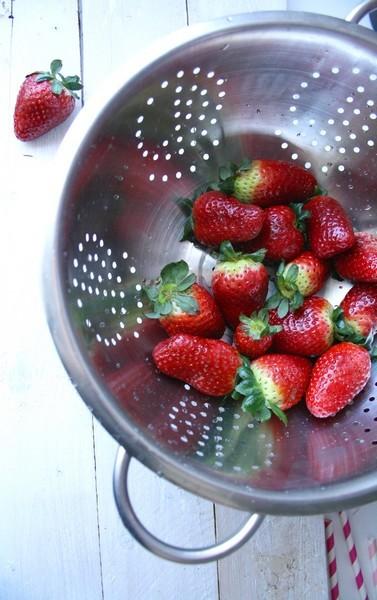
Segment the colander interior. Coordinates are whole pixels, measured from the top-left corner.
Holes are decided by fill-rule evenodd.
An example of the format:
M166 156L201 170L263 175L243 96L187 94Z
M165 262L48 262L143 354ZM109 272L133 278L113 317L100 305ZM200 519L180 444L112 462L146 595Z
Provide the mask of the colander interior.
M194 469L211 472L211 476L252 492L256 489L284 492L327 486L374 471L377 461L377 382L376 369L366 388L349 408L334 418L322 422L310 417L304 406L291 410L287 428L275 419L258 425L234 402L206 398L181 383L157 374L151 361L151 350L164 335L157 322L144 318L141 280L157 276L164 263L185 258L202 283L209 285L214 259L188 242L179 242L184 217L173 201L179 196L189 195L198 184L215 178L218 166L229 160L238 161L244 157L286 159L312 169L320 184L346 207L356 229L376 231L377 146L377 83L376 42L359 28L328 20L337 31L320 25L320 19L302 19L299 25L239 19L170 51L129 81L100 114L84 138L66 183L59 229L64 297L71 324L82 350L82 360L87 361L142 438L146 438L163 452ZM323 293L334 303L340 302L349 285L333 280Z

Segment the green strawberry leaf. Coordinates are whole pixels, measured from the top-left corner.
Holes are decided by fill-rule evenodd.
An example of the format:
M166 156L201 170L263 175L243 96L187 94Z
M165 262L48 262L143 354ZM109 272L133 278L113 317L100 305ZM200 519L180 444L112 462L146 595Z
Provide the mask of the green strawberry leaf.
M185 291L191 287L196 281L196 276L194 273L190 273L179 283L177 284L176 288L178 292L182 292Z
M246 171L250 169L252 162L247 158L243 158L245 159L242 159L238 167L238 171Z
M198 312L199 308L198 304L195 298L191 296L183 294L177 294L174 299L177 306L184 312L188 314L194 314Z
M190 198L182 197L180 197L175 200L175 202L178 206L187 216L191 216L194 201Z
M153 285L144 285L143 288L144 293L147 295L148 299L152 301L153 302L157 300L159 292L159 290L158 286L151 284Z
M279 292L276 292L268 299L266 305L268 309L276 309L279 305L281 300L281 296Z
M289 303L288 299L284 298L280 301L277 311L277 313L280 318L283 318L288 314L289 310Z
M152 319L159 319L161 315L159 313L153 312L147 312L149 313L144 313L145 317Z
M193 232L193 228L194 226L192 216L191 216L186 219L184 226L182 236L179 241L193 241L194 237Z
M291 264L290 264L286 272L284 277L287 282L290 283L295 283L299 272L299 268L297 264L293 263Z
M53 77L48 73L39 73L35 79L36 82L49 81L53 79Z
M50 67L51 74L54 76L61 71L62 67L62 62L60 59L56 59L51 62Z
M304 296L297 290L296 290L293 297L290 301L290 310L293 311L297 310L299 308L303 305L304 300Z
M178 284L183 281L189 272L189 266L184 260L180 260L180 261L167 264L162 270L160 275L162 280L163 284L170 283Z
M52 80L51 87L52 91L55 95L59 95L61 94L63 90L63 84L56 80Z
M219 179L223 181L233 176L233 174L234 174L230 165L229 163L228 165L222 166L219 169Z
M165 316L171 313L173 308L172 302L168 300L166 302L162 303L161 304L158 300L155 304L155 312L160 314L160 316Z
M254 387L253 383L252 383L246 379L244 380L243 380L235 387L235 391L242 395L246 397L246 396L253 395L254 393Z
M256 416L256 417L260 422L264 422L270 419L271 417L271 413L270 409L266 406L265 405L261 407L261 408Z
M269 403L269 407L274 414L287 426L288 422L288 419L284 411L282 411L280 407L275 403L271 403L270 405Z
M223 192L228 195L231 195L234 191L234 179L235 178L231 177L223 181L220 181L214 188L212 185L211 189L215 190L219 190Z

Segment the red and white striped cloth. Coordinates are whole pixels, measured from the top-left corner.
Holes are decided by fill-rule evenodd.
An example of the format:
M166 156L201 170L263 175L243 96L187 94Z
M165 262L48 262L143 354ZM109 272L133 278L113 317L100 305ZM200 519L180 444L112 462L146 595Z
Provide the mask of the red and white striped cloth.
M351 564L354 572L355 580L356 585L359 593L360 600L368 600L368 596L364 581L363 575L359 561L356 547L353 539L351 527L346 511L341 511L339 514L344 536L346 543Z
M331 600L339 600L340 597L339 592L339 588L337 572L337 566L335 550L335 540L334 535L333 524L332 520L325 518L325 533L327 556L327 560L329 576L330 588L330 596Z

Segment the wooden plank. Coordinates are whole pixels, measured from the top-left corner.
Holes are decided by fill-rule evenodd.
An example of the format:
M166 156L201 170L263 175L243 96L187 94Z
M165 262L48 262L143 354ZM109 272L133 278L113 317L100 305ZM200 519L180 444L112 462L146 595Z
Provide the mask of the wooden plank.
M3 276L2 311L2 338L0 362L0 384L2 403L2 417L0 421L0 471L2 475L0 502L0 597L9 600L100 600L101 584L95 496L91 417L82 404L63 369L56 353L47 327L42 299L41 280L42 255L52 212L57 200L49 195L50 179L54 174L53 157L67 123L34 143L19 143L12 133L12 113L18 87L25 73L48 66L50 58L61 57L69 70L79 68L78 30L75 0L28 1L20 0L14 6L12 49L10 43L12 21L8 16L11 2L1 2L0 31L0 74L2 83L1 102L5 132L0 137L0 145L3 157L1 182L2 214L2 234L0 238L1 271ZM11 78L12 84L9 102L9 87L7 83Z
M195 598L214 600L217 596L217 572L215 564L196 567L189 567L163 562L141 548L124 529L117 514L112 493L111 477L117 446L108 434L96 422L95 429L99 520L100 525L104 594L105 600L123 600L127 598L162 600L179 598L183 600ZM125 3L121 0L105 3L99 0L82 0L83 57L86 97L90 96L106 74L132 58L139 51L159 37L187 24L185 0L171 0L156 4L146 0ZM161 538L180 545L206 545L214 541L213 504L191 496L160 479L139 464L132 469L132 483L135 506L143 521ZM107 36L98 36L99 23Z
M220 600L291 600L309 600L324 599L328 597L328 590L324 538L323 517L267 517L252 540L245 545L238 553L219 562L219 576ZM235 530L245 516L236 511L223 507L216 507L217 534L221 538Z

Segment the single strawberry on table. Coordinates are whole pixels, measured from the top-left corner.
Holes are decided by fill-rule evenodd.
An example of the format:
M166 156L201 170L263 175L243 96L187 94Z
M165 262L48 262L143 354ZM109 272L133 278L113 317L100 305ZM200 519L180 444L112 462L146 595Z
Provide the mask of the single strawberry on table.
M196 277L192 272L190 274L188 264L182 260L167 265L163 268L157 280L145 283L143 287L145 293L153 306L153 311L146 313L147 317L157 319L169 335L173 335L177 333L186 333L208 337L221 337L225 329L224 319L215 301L209 292L202 286L195 283Z
M66 120L73 110L77 96L75 92L83 88L78 76L71 76L65 77L61 74L62 62L57 59L52 61L48 72L37 72L27 75L18 93L14 114L14 130L17 138L24 141L29 141L37 138Z
M269 315L267 309L262 309L248 317L242 314L239 319L239 323L235 329L233 341L239 352L243 355L253 359L258 357L266 353L272 345L273 335L281 330L282 326L274 326L269 323Z
M219 259L214 269L212 279L212 290L216 301L229 325L234 329L237 325L241 314L249 314L263 307L267 295L269 278L267 270L262 263L265 253L263 249L251 254L243 254L234 250L230 241L221 243Z
M261 248L266 248L266 259L273 261L289 261L295 258L303 251L304 245L304 238L305 220L309 213L303 209L303 204L297 203L290 206L281 205L273 206L264 210L265 218L260 234L252 240L242 245L245 250L253 252Z
M284 412L299 402L304 396L308 386L312 367L311 362L304 357L282 354L266 354L249 363L246 358L243 365L238 371L239 380L232 395L237 400L243 399L242 409L251 413L258 421L267 421L273 413L285 423L287 423L287 418Z
M228 194L234 195L240 201L246 203L253 203L263 207L303 200L313 195L317 184L313 175L303 168L292 163L276 160L263 160L245 160L238 166L232 163L220 168L219 173L220 180L218 184L218 188Z
M335 269L341 277L357 282L373 283L377 283L377 235L370 232L355 232L356 243L351 249L336 257L335 262Z
M369 379L371 372L371 359L366 349L358 345L348 342L342 342L333 346L318 359L314 366L306 396L306 406L315 417L324 418L333 416L346 407L365 386Z
M283 317L290 311L294 311L302 305L305 297L311 296L319 291L325 283L328 272L327 264L322 260L318 258L311 252L305 251L292 261L287 264L281 263L276 273L276 283L277 291L268 301L267 306L270 308L277 308L279 317Z
M201 393L216 397L230 394L233 390L236 382L237 372L242 363L240 355L234 347L224 341L183 334L177 334L157 344L153 351L153 359L157 368L166 375L183 381L191 385Z
M309 247L316 256L323 259L332 257L352 247L355 243L355 236L351 222L344 209L337 200L329 196L322 195L311 198L304 208L310 213L307 226L307 231Z
M196 200L180 199L178 203L188 215L182 240L189 239L193 235L200 244L212 247L218 247L223 241L228 240L233 243L246 241L252 239L258 235L264 222L264 213L260 207L253 205L246 205L220 191L208 191L201 194Z
M338 340L347 341L367 345L372 342L375 333L377 329L377 285L371 284L360 283L354 285L348 292L338 307L335 311L335 335Z
M270 323L281 326L282 330L274 335L272 347L274 351L305 356L318 356L324 353L332 344L334 340L333 307L327 299L316 296L312 296L305 299L302 306L294 312L288 313L284 318L280 318L276 310L270 310Z

